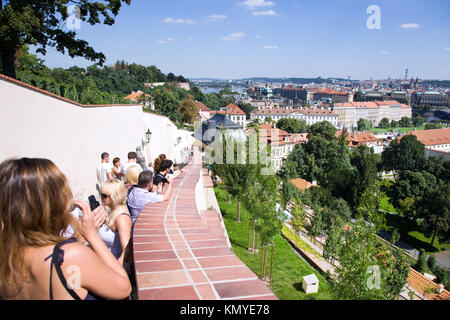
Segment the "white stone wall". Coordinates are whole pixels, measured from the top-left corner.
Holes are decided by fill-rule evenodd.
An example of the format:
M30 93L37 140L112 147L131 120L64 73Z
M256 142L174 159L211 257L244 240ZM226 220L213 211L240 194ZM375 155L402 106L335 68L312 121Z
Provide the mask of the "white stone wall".
M36 157L45 158L54 162L67 177L75 197L85 199L92 194L97 195L96 187L97 183L96 168L101 161L100 156L102 152L108 152L112 159L119 156L123 162L127 162L127 152L136 151L137 146L142 146L142 140L146 140L145 133L149 128L153 134L149 144L143 150L148 162L149 157L155 157L164 152L169 158L175 156L175 142L177 134L177 129L168 118L142 112L142 107L138 105L83 107L39 92L0 78L0 163L9 158Z

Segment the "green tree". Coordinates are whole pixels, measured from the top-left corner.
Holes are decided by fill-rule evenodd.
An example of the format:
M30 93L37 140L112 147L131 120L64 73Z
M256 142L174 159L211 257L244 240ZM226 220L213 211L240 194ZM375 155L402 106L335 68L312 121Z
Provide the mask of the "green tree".
M439 124L435 123L427 123L425 126L425 130L428 130L441 129L443 126Z
M45 55L47 46L55 47L57 51L64 53L67 51L70 57L83 57L92 61L97 61L101 64L105 62L106 58L103 53L97 52L85 41L76 38L76 31L63 31L60 24L69 18L68 6L74 4L79 7L79 17L82 21L86 21L93 26L102 22L100 16L103 16L103 24L114 25L114 18L119 12L123 3L130 4L130 0L88 1L53 0L41 1L28 0L16 1L0 1L0 52L3 73L11 77L16 78L15 65L15 54L25 44L38 46L37 51Z
M198 116L199 110L197 103L195 103L194 99L190 94L183 100L182 100L178 109L179 112L181 116L181 120L183 123L187 123L192 124L197 116Z
M386 129L390 127L390 122L388 118L383 118L380 122L378 126L380 128Z
M440 284L444 284L444 286L448 287L448 274L446 269L442 267L438 267L436 273L436 282Z
M215 155L222 149L221 154L228 157L227 148L230 144L238 144L237 148L233 148L234 154L232 161L227 161L230 159L221 159L212 163L212 167L214 174L220 177L223 183L223 186L232 197L237 200L236 209L236 221L241 223L240 210L241 201L248 191L251 184L255 182L255 177L259 174L262 166L259 157L256 164L251 164L249 160L249 153L243 154L239 151L242 151L242 144L248 151L248 141L246 142L238 141L222 132L221 139L216 139L214 143Z
M415 135L407 135L402 138L400 142L397 140L392 141L388 147L382 152L382 165L384 169L388 171L393 170L403 171L407 170L414 171L418 171L422 169L425 163L426 156L425 153L425 146L419 141Z
M390 198L390 202L406 217L413 219L418 218L425 215L425 212L428 212L426 198L433 194L434 189L436 189L437 185L435 176L425 171L404 171L388 191L388 195Z
M240 109L246 113L246 118L249 119L250 119L251 113L254 109L253 105L252 105L248 103L239 103L238 106Z
M341 249L344 244L344 239L343 235L344 229L344 224L341 219L337 216L336 220L331 227L327 235L326 241L325 243L323 255L325 259L327 259L332 263L339 259L339 253Z
M291 225L295 232L300 232L303 228L305 224L306 217L306 213L305 211L303 202L298 198L300 197L296 197L295 199L294 197L294 202L292 207L291 210L292 219L291 220Z
M335 135L337 131L337 129L331 123L327 121L322 121L324 122L320 122L316 123L310 127L308 133L309 131L308 139L310 139L310 137L316 136L320 136L326 139L336 139Z
M422 223L422 227L425 235L428 237L432 236L431 243L432 246L437 235L441 243L444 243L450 239L450 182L437 188L429 188L421 199L417 203L417 208L418 216L424 219Z
M257 175L248 186L242 196L244 206L251 215L255 223L255 230L259 236L261 247L261 260L263 263L261 271L261 278L266 280L268 261L268 245L274 246L274 237L280 233L285 218L282 210L277 209L277 200L281 197L280 182L278 176L262 175ZM271 267L274 260L270 260Z
M177 121L181 119L178 109L180 102L179 96L176 92L172 90L167 87L159 87L154 91L153 96L155 103L155 109L167 116L173 121Z
M356 224L349 227L343 232L344 242L338 254L340 266L336 268L337 278L333 283L334 292L338 299L351 300L378 300L395 299L401 291L407 279L409 272L409 267L401 253L396 252L391 253L382 246L380 247L374 233L374 230L367 226L363 220L358 220Z
M354 199L353 203L358 203L358 200L367 188L370 188L375 185L378 179L378 165L381 161L380 157L374 153L373 149L368 147L364 145L360 145L352 152L351 157L351 162L352 166L356 169L356 176L354 181L353 190Z
M399 122L395 120L392 120L391 123L391 127L394 128L398 128L399 126Z
M277 123L277 128L278 128L292 134L308 132L308 125L307 125L305 120L282 118L284 119L280 119Z
M407 117L402 117L400 121L399 120L399 125L402 127L406 128L411 126L412 122L411 124L411 119Z
M423 273L426 271L426 267L425 250L423 249L421 249L419 253L418 259L416 264L414 268L418 271L418 272Z
M423 117L419 116L418 116L413 119L413 123L415 127L420 127L424 124L425 120Z
M429 268L433 273L435 272L436 264L436 257L432 254L428 257L427 264Z
M360 119L359 119L357 123L358 127L358 131L363 131L361 132L368 131L372 128L372 124L369 120L362 118Z

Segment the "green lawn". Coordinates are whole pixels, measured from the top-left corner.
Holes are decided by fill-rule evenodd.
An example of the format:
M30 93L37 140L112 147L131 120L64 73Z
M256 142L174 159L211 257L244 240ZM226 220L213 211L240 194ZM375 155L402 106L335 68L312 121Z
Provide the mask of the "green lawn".
M388 129L374 128L370 130L377 134L383 134L392 132L395 129L397 133L401 133L401 134L413 131L414 129L419 130L424 130L425 128L424 124L423 126L419 127L398 128L386 128Z
M270 288L279 299L284 300L329 300L333 299L328 282L320 273L299 257L286 240L281 235L277 235L275 239L275 245L273 267L273 281ZM247 250L248 238L248 219L249 215L241 205L241 223L235 223L236 211L236 202L226 203L226 192L219 187L214 188L227 230L234 252L238 258L242 260L255 274L260 275L260 254L252 254ZM319 278L319 293L306 295L302 288L302 277L314 273Z
M389 202L389 198L386 194L385 192L381 192L380 202L378 206L378 209L387 212L398 213L395 207L390 203Z
M401 237L400 239L413 247L418 250L422 248L424 249L427 255L438 252L450 250L450 243L439 243L439 239L436 237L432 247L431 242L431 237L426 237L420 230L420 221L418 222L412 221L403 217L399 215L392 215L386 214L386 225L389 227L393 227L399 229Z

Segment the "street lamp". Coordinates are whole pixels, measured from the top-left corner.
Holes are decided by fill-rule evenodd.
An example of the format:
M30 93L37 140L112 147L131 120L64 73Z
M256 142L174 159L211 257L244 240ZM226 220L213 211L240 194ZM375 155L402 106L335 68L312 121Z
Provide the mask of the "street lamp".
M152 137L152 133L149 128L145 134L146 136L146 141L142 140L142 143L143 149L145 145L150 143L151 137Z

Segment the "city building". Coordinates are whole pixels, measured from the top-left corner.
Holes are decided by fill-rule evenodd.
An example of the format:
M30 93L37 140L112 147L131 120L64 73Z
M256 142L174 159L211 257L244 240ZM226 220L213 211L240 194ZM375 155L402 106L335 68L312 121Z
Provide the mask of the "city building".
M271 158L272 166L276 172L277 171L281 170L283 162L289 155L293 150L296 145L305 143L306 138L304 135L294 134L290 134L283 130L278 129L271 124L262 124L260 127L260 141L266 143L271 147Z
M273 89L273 94L292 100L296 100L300 102L302 101L306 102L307 100L307 92L304 88L294 87L294 85L289 85L282 88L277 88Z
M368 147L373 149L374 153L381 154L384 150L384 145L381 139L375 137L372 133L368 132L361 133L355 132L349 132L346 139L348 143L350 150L352 151L356 148L361 145L365 145ZM340 137L344 131L340 130L336 132L336 137Z
M239 141L243 141L247 140L245 132L242 127L231 120L224 114L220 113L216 113L209 119L203 122L201 128L194 134L196 139L200 141L205 145L209 145L213 143L217 138L222 136L223 131L227 136Z
M427 105L436 109L450 107L450 100L449 96L445 93L441 93L436 91L431 91L423 92L417 91L412 94L411 99L411 103L413 107L415 107L423 105Z
M218 111L210 111L210 115L213 116L216 114L220 114L225 115L226 118L235 123L243 128L245 127L246 123L246 113L242 111L239 107L234 104L230 103L226 107L222 108Z
M443 128L445 129L423 130L410 132L402 136L400 139L407 135L413 135L417 137L417 140L424 144L426 149L437 151L446 152L450 152L450 128Z
M294 109L292 108L266 108L253 111L251 115L251 119L258 119L263 122L266 118L270 118L275 121L278 121L282 119L292 119L305 120L308 125L312 125L319 122L326 121L331 122L336 128L338 125L338 114L330 110L326 109L314 108L315 109L303 108Z
M397 101L370 101L368 102L363 102L341 103L334 104L333 111L338 114L338 128L349 128L353 129L358 127L358 121L361 119L366 119L370 121L374 127L378 126L379 122L384 118L397 121L404 117L412 118L412 108L407 105L398 103Z
M196 102L196 103L199 109L199 115L201 119L201 121L205 121L210 119L211 117L211 109L206 106L206 105L199 101Z
M317 185L306 180L301 178L295 178L297 179L292 179L288 181L299 190L304 192L305 191L313 187L317 187Z
M348 102L350 96L348 92L337 91L331 88L320 88L316 89L311 89L307 91L307 101L329 101L333 103L339 103Z
M127 96L123 99L129 100L132 102L137 103L141 103L145 105L147 107L151 107L152 110L154 110L154 104L151 100L152 97L148 94L144 94L144 92L142 91L134 91L129 95Z
M450 300L450 292L445 289L444 285L438 284L427 278L419 272L410 267L408 279L405 286L399 296L397 300Z

